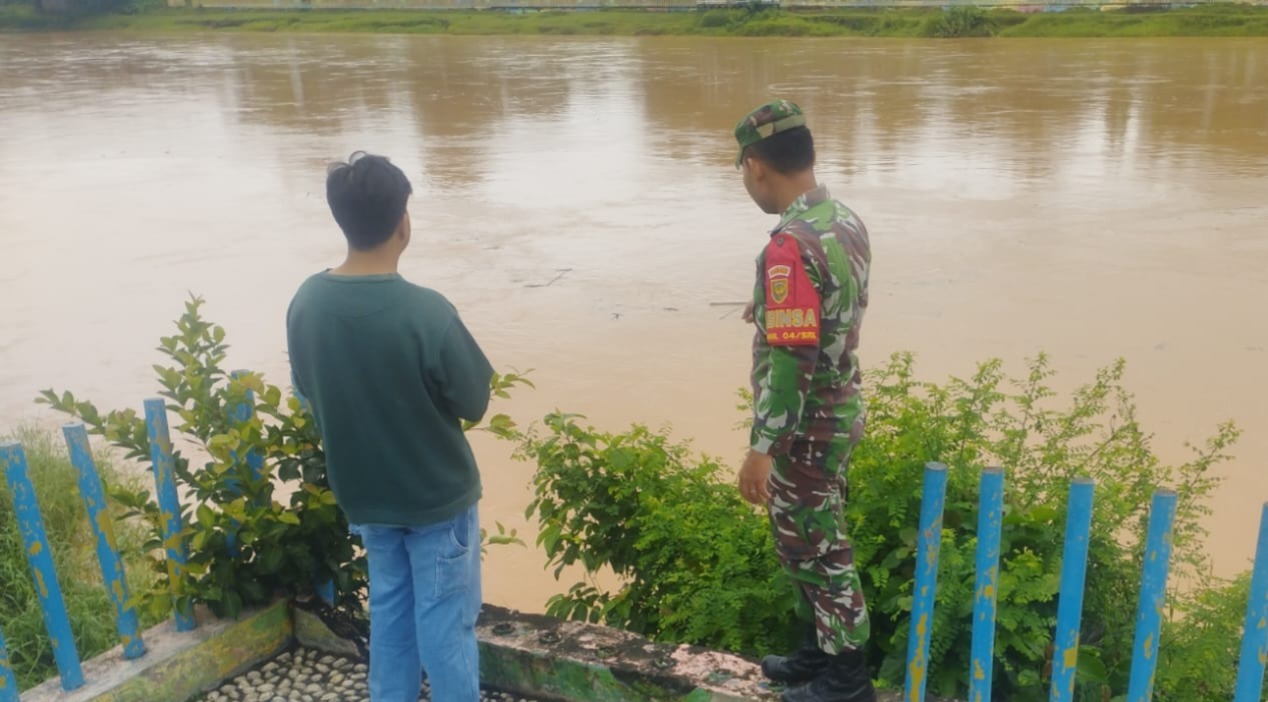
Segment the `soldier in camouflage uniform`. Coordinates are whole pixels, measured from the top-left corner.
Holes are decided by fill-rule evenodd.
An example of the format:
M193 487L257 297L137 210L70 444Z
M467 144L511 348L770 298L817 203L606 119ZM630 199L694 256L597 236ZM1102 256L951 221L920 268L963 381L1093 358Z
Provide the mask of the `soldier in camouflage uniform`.
M852 451L864 433L865 413L856 351L867 300L870 249L865 225L843 204L833 199L815 179L813 141L801 110L791 102L780 100L762 106L743 119L735 129L746 190L767 214L783 214L757 261L757 277L752 304L745 317L756 324L752 378L755 408L750 451L739 476L740 489L747 500L767 506L779 558L798 586L801 615L807 620L807 637L801 648L790 656L772 656L763 661L763 670L771 680L800 686L783 695L787 702L874 702L875 696L863 651L869 635L869 621L843 518L846 473Z

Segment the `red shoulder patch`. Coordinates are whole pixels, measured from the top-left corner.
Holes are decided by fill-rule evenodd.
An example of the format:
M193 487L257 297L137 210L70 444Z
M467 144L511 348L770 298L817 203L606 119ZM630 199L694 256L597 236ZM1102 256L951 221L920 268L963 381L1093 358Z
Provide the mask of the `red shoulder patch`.
M797 238L784 234L777 234L772 237L764 255L766 300L765 323L768 343L773 346L818 346L820 339L821 298L803 266Z

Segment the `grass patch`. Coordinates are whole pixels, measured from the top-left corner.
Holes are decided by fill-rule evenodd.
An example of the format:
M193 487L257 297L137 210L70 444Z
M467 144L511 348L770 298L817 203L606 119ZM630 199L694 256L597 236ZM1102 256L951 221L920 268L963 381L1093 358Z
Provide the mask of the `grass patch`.
M998 36L1067 38L1072 37L1239 37L1268 36L1268 7L1227 4L1165 10L1113 10L1101 11L1077 9L1059 13L1042 13L1027 16L1024 21L1001 30Z
M95 551L95 541L79 493L76 474L60 436L44 430L23 427L7 438L23 443L70 618L77 648L84 660L118 645L113 612L105 591ZM0 626L3 630L20 689L27 689L57 674L55 662L18 530L6 481L0 480L0 591ZM142 552L145 536L141 525L116 520L116 536L124 553L128 579L133 592L144 591L155 576ZM108 484L130 483L134 480L121 476L105 453L96 456L101 479ZM154 624L143 620L143 627Z
M38 12L34 6L25 4L8 4L0 3L0 31L35 31L55 29L66 26L70 23L68 20L48 17Z
M490 35L618 36L734 36L950 38L999 36L1008 37L1193 37L1268 36L1268 7L1229 4L1151 11L1071 9L1064 12L1026 13L959 6L946 11L935 9L874 9L801 11L718 9L695 12L652 12L635 10L549 11L514 14L496 11L372 10L259 10L167 9L69 19L44 16L28 5L0 5L0 31L29 31L47 29L112 30L169 32L214 31Z
M945 12L929 17L925 25L925 35L934 38L968 38L993 36L996 31L996 24L991 14L983 8L968 6L956 6Z

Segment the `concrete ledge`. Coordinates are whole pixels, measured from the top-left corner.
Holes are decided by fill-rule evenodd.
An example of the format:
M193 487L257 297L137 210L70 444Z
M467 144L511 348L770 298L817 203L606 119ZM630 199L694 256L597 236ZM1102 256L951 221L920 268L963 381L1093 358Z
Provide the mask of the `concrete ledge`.
M576 622L566 622L539 615L527 615L485 604L477 629L481 652L481 683L500 691L562 702L731 702L748 701L771 702L779 699L779 691L768 686L755 660L696 647L655 644L633 633ZM355 646L333 634L317 616L297 607L294 611L297 640L301 646L339 655L356 655ZM901 702L901 692L885 690L878 695L879 702Z
M124 660L121 647L84 663L86 686L69 693L62 691L59 680L53 679L21 695L22 702L181 702L218 686L222 681L241 673L276 655L294 643L293 627L287 601L280 601L264 609L245 612L238 621L219 620L203 609L197 610L198 628L191 632L178 633L170 620L143 633L149 653L134 661Z
M488 686L513 692L566 701L591 700L601 702L683 700L693 702L747 700L775 700L779 696L765 682L755 662L740 657L692 647L659 645L627 632L575 622L563 622L543 616L517 614L498 607L486 606L477 630L481 643L481 675Z
M477 626L481 650L482 683L500 691L562 702L736 702L745 700L773 702L780 694L766 683L755 660L695 647L656 644L629 632L535 615L525 615L487 604ZM237 621L218 620L201 608L197 613L199 627L193 632L177 633L169 621L144 633L149 652L137 661L126 661L119 647L84 664L87 686L68 694L62 691L56 678L23 694L22 702L184 702L262 664L297 643L307 648L360 659L356 645L333 632L316 614L284 600L263 609L246 613ZM880 702L900 702L900 693L880 692Z
M692 646L659 645L628 632L576 622L564 622L544 616L521 614L486 604L477 628L481 647L481 673L483 682L492 688L566 702L706 702L771 701L780 699L780 690L772 688L761 673L758 663L748 658ZM900 691L879 691L878 702L903 702ZM928 702L952 702L928 697Z
M360 650L350 641L334 633L324 621L313 612L293 604L291 610L296 642L300 647L351 658L362 658Z

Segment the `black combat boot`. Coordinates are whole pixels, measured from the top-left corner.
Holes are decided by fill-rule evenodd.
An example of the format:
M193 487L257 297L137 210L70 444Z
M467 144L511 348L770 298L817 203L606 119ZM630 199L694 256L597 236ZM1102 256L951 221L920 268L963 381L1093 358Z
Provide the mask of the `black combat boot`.
M831 657L826 670L809 683L785 693L782 697L783 702L876 702L876 695L863 651L848 651Z
M799 648L790 656L768 656L763 659L761 666L763 674L772 681L788 685L799 685L814 679L827 668L831 657L819 647L816 629L814 623L810 624Z

